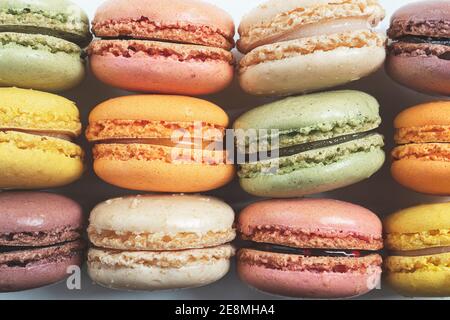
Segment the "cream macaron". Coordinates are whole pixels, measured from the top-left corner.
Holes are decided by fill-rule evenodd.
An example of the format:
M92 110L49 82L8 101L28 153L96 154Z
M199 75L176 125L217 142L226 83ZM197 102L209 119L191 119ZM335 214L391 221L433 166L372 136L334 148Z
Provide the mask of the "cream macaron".
M203 196L168 195L148 195L113 199L102 203L92 210L88 231L89 239L95 247L90 250L88 256L88 272L93 281L109 288L131 290L156 290L177 289L207 285L220 279L228 273L230 266L230 259L234 254L234 248L228 243L235 238L234 219L234 211L229 205L217 199Z
M239 29L240 38L238 42L238 50L247 55L240 61L239 76L241 87L250 94L268 96L283 96L311 92L342 85L369 75L377 70L382 66L386 56L385 48L386 36L373 30L386 15L378 0L268 0L248 13L242 20Z

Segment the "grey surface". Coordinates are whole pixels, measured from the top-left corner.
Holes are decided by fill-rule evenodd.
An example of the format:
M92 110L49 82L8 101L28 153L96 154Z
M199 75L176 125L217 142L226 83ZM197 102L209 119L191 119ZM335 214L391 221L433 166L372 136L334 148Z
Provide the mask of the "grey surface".
M82 279L82 290L69 291L64 282L47 287L19 293L0 294L0 299L171 299L268 299L279 298L258 292L241 283L235 273L233 264L232 270L224 279L212 285L203 288L164 292L142 293L114 291L93 284L84 272ZM356 185L317 196L338 199L362 205L372 210L382 217L402 208L423 203L450 201L450 198L424 196L405 189L394 182L389 175L389 159L383 169L372 178ZM387 144L386 149L389 153L393 146L393 120L400 111L410 106L423 102L444 99L440 97L432 97L420 94L397 85L385 75L384 70L380 70L378 73L362 80L338 89L347 88L364 91L375 96L380 102L383 121L380 131L385 135ZM89 169L82 180L70 186L52 191L65 194L80 202L88 216L90 210L98 203L106 199L135 193L107 185L97 178L91 170L90 151L87 156ZM79 88L62 94L77 102L82 114L83 124L86 125L89 111L99 103L109 98L131 93L115 90L100 83L89 74L87 78ZM252 97L242 92L235 81L231 87L219 94L205 97L225 109L232 119L251 108L272 100ZM243 192L236 181L225 188L209 193L225 200L233 206L237 213L245 205L256 200ZM211 1L233 14L237 25L243 13L262 1L254 0L241 1L217 0ZM397 299L402 298L383 285L383 290L377 290L359 299ZM392 1L380 0L389 13L383 24L382 29L386 28L390 16L394 10L404 4L413 1L401 0ZM83 6L92 17L96 6L103 1L95 0L81 0L76 2ZM90 149L83 136L81 140L86 151Z

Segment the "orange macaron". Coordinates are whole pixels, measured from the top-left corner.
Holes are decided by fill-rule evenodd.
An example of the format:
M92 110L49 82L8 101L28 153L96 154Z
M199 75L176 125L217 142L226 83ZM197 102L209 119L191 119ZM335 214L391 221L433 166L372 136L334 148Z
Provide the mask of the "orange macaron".
M450 195L450 101L439 101L416 106L408 109L399 114L395 121L395 125L396 131L395 140L398 145L393 151L392 176L402 185L418 192L435 195Z
M127 189L156 192L183 192L188 193L209 191L223 186L232 180L235 173L234 167L229 160L223 144L226 129L229 123L228 115L219 107L207 101L191 97L160 95L137 95L117 98L106 101L96 107L89 116L89 125L86 131L86 136L89 141L95 143L93 150L95 173L103 180L113 185Z

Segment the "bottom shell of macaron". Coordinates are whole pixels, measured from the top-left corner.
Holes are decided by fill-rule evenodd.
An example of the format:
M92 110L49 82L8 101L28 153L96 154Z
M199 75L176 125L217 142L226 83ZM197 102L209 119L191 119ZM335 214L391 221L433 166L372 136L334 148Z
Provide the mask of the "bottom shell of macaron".
M88 273L92 280L101 285L112 289L129 290L143 290L148 291L178 289L197 287L208 285L221 279L228 273L230 266L230 259L235 250L229 245L219 246L219 247L181 251L165 251L161 252L141 251L116 251L104 249L90 249L88 256Z
M83 259L83 252L84 244L79 241L75 241L64 244L49 247L0 253L0 292L14 292L37 288L59 282L67 278L69 268L73 266L81 266Z
M444 253L435 255L410 257L402 256L393 256L386 258L385 265L387 271L386 282L394 289L405 296L416 297L441 297L450 296L450 253Z
M273 253L244 249L238 253L238 260L237 269L239 276L243 281L259 290L277 295L299 298L350 298L365 294L374 289L380 283L381 273L381 257L376 254L358 258L312 257Z

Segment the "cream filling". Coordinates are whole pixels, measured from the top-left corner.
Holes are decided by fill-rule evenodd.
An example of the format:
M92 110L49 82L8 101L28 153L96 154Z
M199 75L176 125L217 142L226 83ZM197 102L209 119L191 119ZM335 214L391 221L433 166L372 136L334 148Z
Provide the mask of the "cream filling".
M446 253L450 253L450 246L446 246L448 247L444 247L430 248L417 250L403 251L391 251L391 255L395 256L414 257L426 256L437 255Z
M280 42L300 39L303 38L342 33L350 31L360 30L365 29L370 29L370 25L366 18L358 18L348 18L336 20L332 20L324 21L320 24L311 24L305 25L277 37L271 38L276 42ZM272 41L263 41L269 43Z

